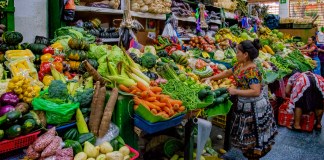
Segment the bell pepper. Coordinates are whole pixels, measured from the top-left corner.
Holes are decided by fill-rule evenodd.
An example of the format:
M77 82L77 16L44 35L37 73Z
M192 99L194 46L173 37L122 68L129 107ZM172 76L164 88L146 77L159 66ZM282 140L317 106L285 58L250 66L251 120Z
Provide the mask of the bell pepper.
M63 66L62 62L60 62L56 61L56 63L54 60L53 64L55 68L58 72L62 72L63 70Z
M54 58L54 62L63 62L63 58L60 56L55 56Z
M49 62L52 58L52 54L47 53L47 54L42 55L41 58L41 62Z
M43 81L43 79L45 75L44 73L39 71L38 73L38 77L40 81Z
M55 42L55 43L51 45L51 47L58 50L63 51L64 47L63 46L60 42Z
M49 46L50 47L46 47L42 50L43 54L48 54L48 53L52 55L56 52L55 51L53 47Z
M42 81L45 86L49 86L51 84L52 80L54 80L53 76L47 75L45 77L44 75L43 81Z
M51 67L51 63L49 62L42 62L40 66L40 71L38 71L44 74L44 75L50 73L51 72L50 65Z

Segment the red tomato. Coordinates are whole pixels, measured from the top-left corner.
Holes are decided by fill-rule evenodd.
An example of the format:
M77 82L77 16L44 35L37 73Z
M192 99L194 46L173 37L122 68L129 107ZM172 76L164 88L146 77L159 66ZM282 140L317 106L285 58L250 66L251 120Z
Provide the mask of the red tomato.
M46 54L49 53L53 55L55 51L54 52L54 48L53 48L49 46L49 47L44 48L42 52L44 53L42 54Z

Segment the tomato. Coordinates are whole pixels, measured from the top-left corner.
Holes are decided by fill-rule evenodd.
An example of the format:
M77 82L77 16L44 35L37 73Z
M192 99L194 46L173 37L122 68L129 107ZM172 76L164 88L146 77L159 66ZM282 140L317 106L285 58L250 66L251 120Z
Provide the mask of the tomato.
M42 54L48 54L48 53L52 55L53 55L55 51L54 48L49 46L49 47L44 48L42 52L44 53Z

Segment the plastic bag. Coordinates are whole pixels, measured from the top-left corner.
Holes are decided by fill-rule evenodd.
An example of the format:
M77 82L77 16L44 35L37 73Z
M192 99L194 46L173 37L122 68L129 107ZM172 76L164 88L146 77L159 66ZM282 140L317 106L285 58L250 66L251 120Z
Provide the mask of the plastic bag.
M55 124L53 125L69 122L74 114L76 109L79 108L79 103L73 103L57 104L53 102L40 98L34 98L32 102L32 105L35 110L41 110L46 112L46 119L48 124Z
M109 142L114 139L119 135L119 129L115 124L111 122L110 125L109 129L105 136L103 138L99 138L99 136L96 140L96 146L98 146L104 142L108 141Z
M25 76L29 75L31 77L36 80L38 80L38 76L37 71L34 66L33 63L30 62L29 59L23 58L19 59L17 59L13 61L9 62L10 61L6 61L5 64L9 69L13 76L18 76L20 75Z
M177 37L177 34L174 29L171 23L167 23L165 27L164 28L162 35L164 37Z

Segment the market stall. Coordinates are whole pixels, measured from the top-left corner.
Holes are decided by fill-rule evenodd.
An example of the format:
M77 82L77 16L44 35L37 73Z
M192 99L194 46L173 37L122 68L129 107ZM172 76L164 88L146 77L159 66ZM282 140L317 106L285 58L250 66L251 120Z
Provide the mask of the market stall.
M225 129L225 149L227 146L231 115L231 107L236 99L230 96L226 89L236 86L234 77L225 78L220 80L202 82L203 78L211 77L231 68L236 62L236 44L246 40L260 39L262 46L255 62L262 73L262 78L265 85L280 83L296 69L303 71L313 70L315 62L294 47L296 43L290 35L275 29L271 30L254 18L244 16L247 12L246 3L240 0L233 2L212 4L181 0L141 1L143 0L126 1L114 0L98 2L80 1L62 3L50 2L50 15L57 18L50 22L50 38L35 36L35 43L23 43L23 34L13 31L3 32L3 41L0 45L0 51L2 56L0 68L1 87L0 108L0 154L16 155L26 159L61 158L80 160L95 159L104 159L115 160L144 158L149 159L158 157L175 160L188 159L218 159L226 150L215 150L210 139L212 124ZM275 87L275 90L269 89L269 97L273 98L272 93L283 87ZM139 146L139 139L145 139L145 143ZM61 8L62 13L55 14Z

